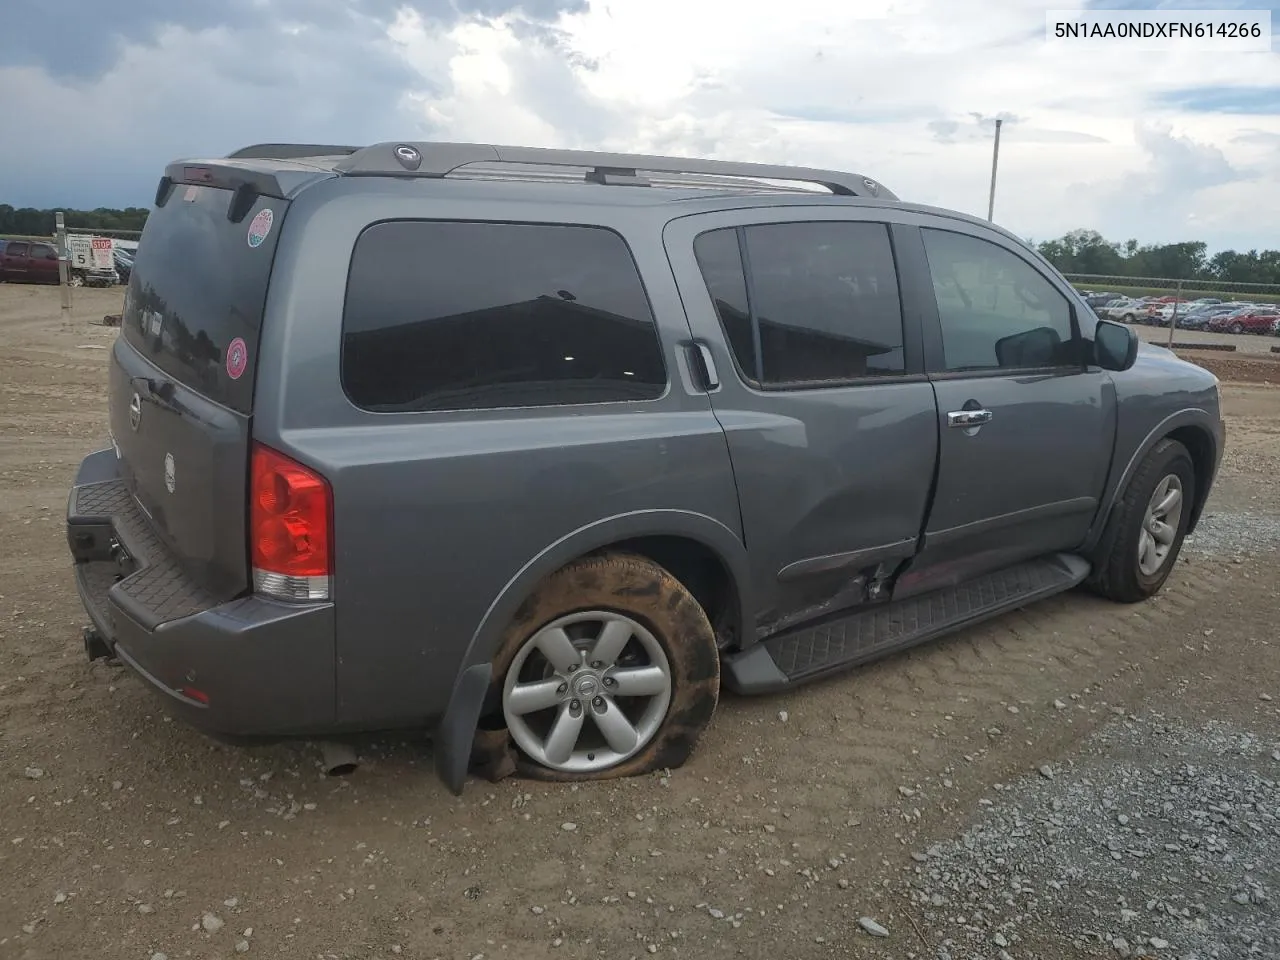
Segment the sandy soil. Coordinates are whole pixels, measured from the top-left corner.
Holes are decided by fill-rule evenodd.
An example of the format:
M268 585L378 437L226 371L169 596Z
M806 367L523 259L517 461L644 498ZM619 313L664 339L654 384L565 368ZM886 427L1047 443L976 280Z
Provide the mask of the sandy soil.
M85 663L61 517L76 462L102 442L105 351L115 333L87 322L120 308L116 291L79 291L72 321L60 319L56 291L0 286L0 328L6 363L0 382L0 720L0 958L193 958L257 955L306 958L692 957L1059 958L1083 956L1267 956L1280 925L1280 889L1267 898L1266 856L1275 856L1274 785L1280 770L1280 643L1274 630L1280 521L1273 485L1280 459L1280 391L1260 384L1225 386L1231 445L1208 518L1161 598L1134 608L1075 594L1054 599L853 674L768 700L727 698L690 764L672 774L574 788L517 781L471 782L462 798L451 797L431 775L428 743L380 740L361 745L365 764L350 778L324 779L309 745L233 749L215 744L161 714L158 702L122 669ZM1117 872L1115 855L1147 841L1091 827L1127 810L1139 829L1153 789L1171 794L1158 837L1186 851L1178 869L1135 858ZM987 822L1016 837L1024 820L1036 829L1034 849L991 837ZM1076 842L1048 857L1057 815ZM979 878L1007 883L1013 870L1017 889L987 896ZM1202 827L1214 835L1197 843L1175 839ZM882 924L889 936L871 936L858 921ZM1210 754L1214 780L1195 773ZM1221 748L1246 737L1250 751Z

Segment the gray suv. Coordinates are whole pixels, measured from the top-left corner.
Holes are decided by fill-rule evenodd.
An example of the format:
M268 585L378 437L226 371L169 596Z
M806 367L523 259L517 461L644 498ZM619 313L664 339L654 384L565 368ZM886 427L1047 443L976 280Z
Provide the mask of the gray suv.
M713 715L721 687L747 694L786 690L1081 584L1119 602L1138 602L1160 590L1203 507L1224 450L1217 379L1092 313L1061 275L1022 240L968 215L906 203L863 175L792 167L451 143L386 143L363 148L268 144L167 167L134 264L109 374L111 446L84 459L68 500L67 535L88 626L88 657L118 657L190 722L213 735L243 741L412 728L433 730L437 771L456 792L472 768L563 780L629 775L682 764Z

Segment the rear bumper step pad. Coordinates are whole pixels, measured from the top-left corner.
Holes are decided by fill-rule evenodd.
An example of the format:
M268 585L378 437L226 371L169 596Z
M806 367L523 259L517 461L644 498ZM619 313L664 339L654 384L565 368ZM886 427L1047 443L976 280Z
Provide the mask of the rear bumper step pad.
M190 616L213 607L219 601L190 577L149 524L122 479L93 479L88 483L75 485L69 499L67 515L68 542L77 566L83 599L103 604L107 590L123 611L149 631L162 623ZM101 629L107 625L94 623Z

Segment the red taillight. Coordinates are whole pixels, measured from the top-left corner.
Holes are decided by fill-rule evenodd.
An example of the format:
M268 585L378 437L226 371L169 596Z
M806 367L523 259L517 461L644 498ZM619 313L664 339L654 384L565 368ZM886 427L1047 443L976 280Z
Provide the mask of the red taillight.
M332 495L328 482L316 472L272 449L255 442L251 451L249 522L250 552L257 591L288 599L301 600L327 599L333 567L332 548Z

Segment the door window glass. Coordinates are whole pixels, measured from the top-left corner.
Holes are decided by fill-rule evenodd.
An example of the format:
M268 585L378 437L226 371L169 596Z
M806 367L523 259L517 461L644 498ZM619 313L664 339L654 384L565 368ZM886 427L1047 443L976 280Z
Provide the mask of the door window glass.
M922 231L938 307L946 370L955 371L1012 368L1038 368L1076 364L1078 353L1072 329L1070 306L1065 296L1026 261L998 245L976 237L948 231L927 228Z

